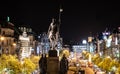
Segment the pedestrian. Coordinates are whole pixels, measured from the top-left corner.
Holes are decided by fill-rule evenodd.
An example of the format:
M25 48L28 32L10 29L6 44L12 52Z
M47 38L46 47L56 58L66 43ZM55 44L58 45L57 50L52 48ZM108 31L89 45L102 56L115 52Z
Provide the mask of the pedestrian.
M46 74L47 72L47 58L45 53L43 60L44 58L44 62L43 73Z
M43 72L44 62L44 58L42 53L40 60L39 59L39 64L40 74L45 74Z
M68 60L65 55L66 54L64 54L60 62L60 74L67 74L68 68Z

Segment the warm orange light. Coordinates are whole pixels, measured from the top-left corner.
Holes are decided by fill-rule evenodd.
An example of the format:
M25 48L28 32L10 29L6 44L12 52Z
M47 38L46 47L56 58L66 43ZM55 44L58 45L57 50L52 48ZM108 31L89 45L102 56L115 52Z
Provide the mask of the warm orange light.
M107 58L112 58L109 56L107 56Z
M13 43L13 46L16 46L16 43Z
M1 36L0 40L4 41L3 40L6 38L2 37Z
M83 50L83 53L86 54L86 51Z

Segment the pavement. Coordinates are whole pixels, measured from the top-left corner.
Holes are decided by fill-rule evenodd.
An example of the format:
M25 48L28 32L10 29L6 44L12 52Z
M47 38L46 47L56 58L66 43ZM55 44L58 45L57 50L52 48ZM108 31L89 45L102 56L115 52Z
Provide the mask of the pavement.
M85 74L94 74L94 72L92 68L86 67L87 68L82 68L80 69L85 70ZM68 73L66 74L75 74L75 71L68 70Z

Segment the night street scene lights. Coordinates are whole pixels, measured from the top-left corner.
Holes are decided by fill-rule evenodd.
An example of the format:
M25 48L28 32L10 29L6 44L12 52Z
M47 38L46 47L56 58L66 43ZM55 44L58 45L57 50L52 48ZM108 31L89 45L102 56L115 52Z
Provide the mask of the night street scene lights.
M83 40L82 43L82 45L77 44L77 45L74 46L75 52L76 62L73 63L77 65L73 66L75 67L77 66L79 70L79 67L81 64L82 63L78 64L80 60L85 60L86 60L86 65L87 65L89 61L89 63L93 62L91 58L94 57L91 55L91 51L94 56L95 54L96 56L96 53L93 53L95 51L93 45L94 45L92 39L93 39L92 37L88 37L88 42L87 40ZM33 42L32 40L34 39L31 39L35 37L29 36L29 34L28 32L28 36L26 36L22 35L22 39L21 37L20 42L21 40L20 44L21 42L20 46L21 44L20 49L21 49L23 53L21 53L23 57L24 58L25 56L25 59L29 57L31 60L31 49L32 51L36 50L34 49L32 44ZM64 50L62 47L62 42L61 43L62 40L60 37L60 36L59 32L60 32L62 32L58 30L60 29L61 21L61 12L64 10L60 8L62 7L60 7L59 12L59 17L56 19L58 19L57 24L58 29L57 32L59 33L55 33L57 34L56 40L55 38L55 42L51 42L53 45L52 49L51 47L52 51L55 47L56 50L62 49L64 54L69 53L69 47L66 52L66 49L65 51L66 47ZM34 47L37 47L38 45L39 49L41 49L41 54L48 54L48 53L49 52L44 49L50 50L49 45L48 38L47 36L43 36L42 40L39 41L38 39L38 43L35 44ZM49 65L48 68L50 72L52 68L53 67L55 68L60 66L58 66L59 64L60 59L58 58L62 56L60 54L59 56L57 55L56 54L54 55L58 57L56 58L55 56L54 59L52 55L52 57L49 57L49 54L48 57L49 58L48 61ZM108 38L106 36L102 39L104 40L98 40L97 42L97 40L94 42L99 44L96 44L97 48L99 48L98 51L98 53L102 51L104 51L100 49L104 48L104 46L101 46L103 42L101 41L105 40L109 42L108 43L112 41L112 37L114 36L112 36ZM9 40L7 40L7 37L5 36L5 39L1 37L4 36L4 35L1 36L0 34L0 50L3 49L1 48L6 46L4 46L5 44L5 43L9 44L9 43L8 41L9 41L12 43L9 45L15 47L18 46ZM120 46L119 48L120 40L120 35L118 32L117 34L118 42L116 41L117 46L118 46L117 48L119 56L116 58L119 58L120 60ZM85 59L81 59L83 58L80 59L81 56L81 54L82 52L87 54L85 54L86 58ZM106 43L108 42L104 43L105 47L108 46L107 47L106 50L110 50L110 48L108 48L112 45L110 44L107 45ZM108 59L110 58L111 60L110 52L109 54L106 55L109 56L110 56ZM10 18L8 17L7 16L8 20L7 20L9 23ZM53 46L57 43L58 47ZM38 57L40 58L42 56L40 55L37 56ZM110 33L105 33L105 35L107 35ZM77 69L73 70L71 70L75 72L76 70ZM71 34L71 37L75 35ZM33 62L36 62L36 60L33 60ZM6 42L3 43L1 42L5 41L6 41ZM1 59L0 61L0 66L1 64ZM24 63L24 59L23 60L22 62ZM84 67L87 68L88 68L88 66ZM87 32L87 28L85 31ZM34 53L34 56L36 56L36 55ZM31 65L33 64L29 64L27 65ZM100 56L98 59L101 58ZM56 70L57 72L58 68L57 70L55 69L53 69ZM73 57L70 58L73 59ZM72 66L73 65L69 66L72 67ZM69 59L69 54L68 57ZM89 54L89 59L88 57ZM52 67L51 65L52 62ZM71 33L70 31L69 33ZM60 39L61 41L59 41ZM72 52L71 50L70 52ZM72 61L71 59L70 61ZM106 65L105 63L104 65ZM55 65L56 67L54 67ZM53 74L52 72L51 74ZM36 30L36 27L35 28ZM67 28L68 30L68 27ZM84 34L85 36L85 33ZM104 36L104 33L103 34ZM40 37L39 38L40 40ZM71 45L72 47L72 44ZM40 53L40 50L39 51ZM10 54L11 56L11 53ZM30 60L29 61L30 63ZM37 63L38 65L38 62Z
M83 44L87 44L87 40L83 40L82 42Z

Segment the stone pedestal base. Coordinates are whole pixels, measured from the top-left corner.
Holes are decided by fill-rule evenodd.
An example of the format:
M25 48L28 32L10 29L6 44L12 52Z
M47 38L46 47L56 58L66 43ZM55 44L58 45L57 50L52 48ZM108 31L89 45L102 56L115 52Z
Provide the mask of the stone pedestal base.
M48 57L47 62L47 74L59 74L59 57Z

